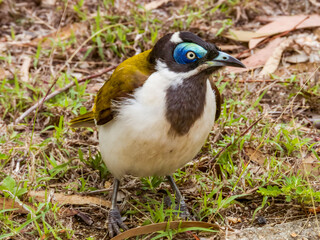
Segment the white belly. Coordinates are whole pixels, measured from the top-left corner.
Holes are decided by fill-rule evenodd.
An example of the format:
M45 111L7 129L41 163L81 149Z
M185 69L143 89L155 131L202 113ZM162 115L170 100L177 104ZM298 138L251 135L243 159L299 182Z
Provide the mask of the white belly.
M170 125L165 116L165 91L161 89L164 83L159 83L156 76L154 80L148 80L135 94L135 99L128 100L127 104L121 108L117 118L98 128L99 132L100 151L103 159L111 173L117 178L121 178L124 174L130 174L136 176L152 176L156 175L163 176L171 174L177 169L183 166L194 158L205 142L207 137L210 132L215 120L216 107L215 96L208 80L207 83L206 102L204 111L200 118L194 123L187 134L182 136L175 136L168 134Z

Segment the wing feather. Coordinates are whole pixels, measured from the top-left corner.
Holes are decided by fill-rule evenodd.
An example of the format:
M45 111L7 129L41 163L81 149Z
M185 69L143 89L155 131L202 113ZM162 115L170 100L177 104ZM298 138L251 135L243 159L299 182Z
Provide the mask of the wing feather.
M108 122L113 119L115 113L115 109L112 109L112 101L120 102L131 96L135 89L141 87L148 78L154 71L154 65L149 62L148 57L151 50L149 50L134 56L126 60L119 65L115 70L110 78L100 89L95 99L95 103L91 115L83 116L81 115L75 119L71 120L71 126L75 127L85 125L81 122L85 120L85 123L92 123L95 118L96 125L102 125Z

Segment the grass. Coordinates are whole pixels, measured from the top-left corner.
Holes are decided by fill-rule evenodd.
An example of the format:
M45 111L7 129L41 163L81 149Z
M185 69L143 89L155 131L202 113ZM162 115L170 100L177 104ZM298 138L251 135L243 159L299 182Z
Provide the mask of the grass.
M49 43L41 41L31 46L18 46L7 48L0 57L0 71L6 71L0 78L0 183L1 198L7 201L14 199L17 203L26 204L24 213L18 211L16 204L0 210L0 239L101 239L106 236L106 208L102 206L82 206L60 205L52 201L39 201L29 196L26 192L45 190L49 196L52 190L59 193L85 195L110 185L112 177L102 160L98 150L95 129L70 129L67 124L71 118L90 109L96 92L108 75L75 86L44 103L42 108L24 119L19 125L12 124L23 112L44 96L51 85L56 81L53 91L77 80L77 76L91 74L105 66L116 65L128 57L150 48L166 32L190 29L207 39L213 38L201 30L201 26L213 23L218 25L215 41L223 45L227 40L218 36L234 23L234 7L251 2L229 1L217 6L212 5L211 1L205 1L202 6L195 4L168 7L164 11L171 19L155 12L145 10L137 3L129 1L130 14L125 14L114 2L105 0L100 3L93 1L60 1L52 11L54 18L47 23L58 29L62 15L66 16L61 27L77 22L88 26L88 32L79 35L74 30L67 39L51 37ZM227 217L235 216L242 219L243 224L232 227L256 226L256 216L263 215L267 218L273 212L266 206L271 206L285 216L284 210L290 211L292 204L301 205L300 213L304 213L303 208L317 207L320 201L317 163L313 169L304 169L300 163L305 158L320 160L318 131L307 122L307 115L298 111L305 107L312 108L314 96L319 96L320 87L308 80L313 72L296 73L290 70L287 74L269 76L280 81L275 84L262 83L250 85L239 82L239 77L220 72L215 75L219 89L225 95L221 116L203 148L195 160L176 172L174 176L185 197L191 212L198 220L219 223L224 226ZM121 211L126 218L125 222L131 227L177 219L174 198L168 185L163 178L155 177L139 179L128 177L123 182ZM12 25L6 36L9 42L20 41L29 27L28 22L32 17L27 12L18 19L9 19ZM163 238L194 239L190 232L204 229L180 229L152 234L144 237L155 239ZM22 81L20 70L22 63L19 57L22 52L32 58L28 82ZM75 216L63 216L63 212L71 209L76 209L89 215L94 221L94 228ZM240 139L239 136L262 114L262 120ZM211 165L210 160L228 143L233 143ZM30 9L43 18L39 6L29 5ZM248 154L248 149L259 150L259 158ZM76 55L61 72L60 69L76 50ZM95 196L110 199L107 193L96 193ZM40 23L30 22L40 29L48 30ZM307 82L303 87L306 93L301 93L301 82ZM168 193L173 204L168 206ZM213 233L196 233L207 236ZM264 113L274 111L274 115ZM293 212L293 217L300 214Z

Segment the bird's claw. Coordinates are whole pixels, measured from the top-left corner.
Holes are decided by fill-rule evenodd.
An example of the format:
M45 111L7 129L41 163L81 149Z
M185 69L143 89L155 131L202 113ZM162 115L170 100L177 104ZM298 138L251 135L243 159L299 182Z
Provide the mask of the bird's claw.
M116 207L115 209L111 209L109 212L108 219L108 226L109 234L110 238L111 238L121 233L120 228L121 228L124 230L128 230L128 228L123 222L119 211Z
M195 217L190 214L188 210L187 204L183 201L181 202L179 202L175 207L176 212L174 213L177 215L181 218L185 220L189 220L194 221L195 219ZM170 207L172 206L172 202L169 196L166 196L164 199L164 203L166 207Z
M183 203L179 203L176 207L176 210L180 211L178 213L179 217L185 220L194 220L194 217L189 213L188 208L185 202L181 202Z

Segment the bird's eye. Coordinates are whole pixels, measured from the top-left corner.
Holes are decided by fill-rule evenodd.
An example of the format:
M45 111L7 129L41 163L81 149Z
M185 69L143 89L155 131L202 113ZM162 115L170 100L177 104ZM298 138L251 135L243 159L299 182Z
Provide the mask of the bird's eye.
M192 60L196 58L196 54L192 51L190 51L186 53L186 57L190 60Z
M175 47L173 54L174 59L177 63L182 64L188 64L196 62L197 60L202 58L207 54L207 50L206 50L202 47L201 46L194 43L186 42L182 42Z

